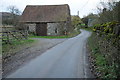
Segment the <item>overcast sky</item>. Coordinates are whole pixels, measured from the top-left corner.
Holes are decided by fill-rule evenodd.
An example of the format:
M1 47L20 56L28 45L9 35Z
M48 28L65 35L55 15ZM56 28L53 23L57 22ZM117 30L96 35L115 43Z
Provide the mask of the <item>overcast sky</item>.
M104 1L102 0L3 0L1 1L0 2L0 12L2 12L7 11L7 7L11 5L15 5L20 11L23 11L27 4L28 5L49 5L64 4L68 4L70 6L71 14L72 15L77 15L78 10L79 12L79 16L82 17L92 12L95 13L96 13L96 7L99 3L100 1Z

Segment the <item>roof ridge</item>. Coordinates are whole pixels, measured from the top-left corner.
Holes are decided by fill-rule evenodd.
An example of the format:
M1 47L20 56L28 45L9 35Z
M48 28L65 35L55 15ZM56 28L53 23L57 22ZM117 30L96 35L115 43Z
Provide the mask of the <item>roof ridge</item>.
M55 5L26 5L29 6L64 6L69 4L57 4Z

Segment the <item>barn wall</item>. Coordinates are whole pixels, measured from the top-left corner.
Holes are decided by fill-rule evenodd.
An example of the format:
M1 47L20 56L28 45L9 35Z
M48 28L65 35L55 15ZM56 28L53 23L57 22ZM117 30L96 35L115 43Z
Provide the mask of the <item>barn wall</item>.
M67 23L64 22L60 22L60 23L46 23L47 25L46 25L47 26L47 34L46 35L51 35L54 36L54 35L65 35L65 32L67 32L69 30L67 29L68 27ZM36 26L37 26L36 24L31 24L30 22L29 24L26 24L26 26L28 26L29 27L29 30L30 32L35 32L36 33ZM44 31L42 28L42 27L44 27L44 26L41 26L41 28L39 29L40 32L43 33L42 31ZM40 27L40 24L39 27ZM45 30L46 31L46 30ZM44 36L45 36L45 35Z
M47 23L47 35L64 35L65 25L65 23Z
M32 32L36 32L36 24L25 24L29 27L29 31Z

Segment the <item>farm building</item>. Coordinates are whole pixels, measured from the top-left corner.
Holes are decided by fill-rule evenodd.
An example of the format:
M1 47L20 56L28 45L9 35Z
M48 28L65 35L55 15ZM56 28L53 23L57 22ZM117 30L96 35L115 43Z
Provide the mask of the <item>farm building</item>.
M65 4L63 5L27 5L21 17L20 22L28 26L29 30L29 31L34 32L39 36L55 35L67 35L65 34L69 33L71 25L70 26L71 22L70 11L69 5Z

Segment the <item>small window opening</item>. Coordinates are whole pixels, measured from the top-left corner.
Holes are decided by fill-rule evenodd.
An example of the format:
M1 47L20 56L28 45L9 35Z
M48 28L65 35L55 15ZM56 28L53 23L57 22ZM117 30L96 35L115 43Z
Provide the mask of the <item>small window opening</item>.
M58 32L56 27L55 32L56 34Z

